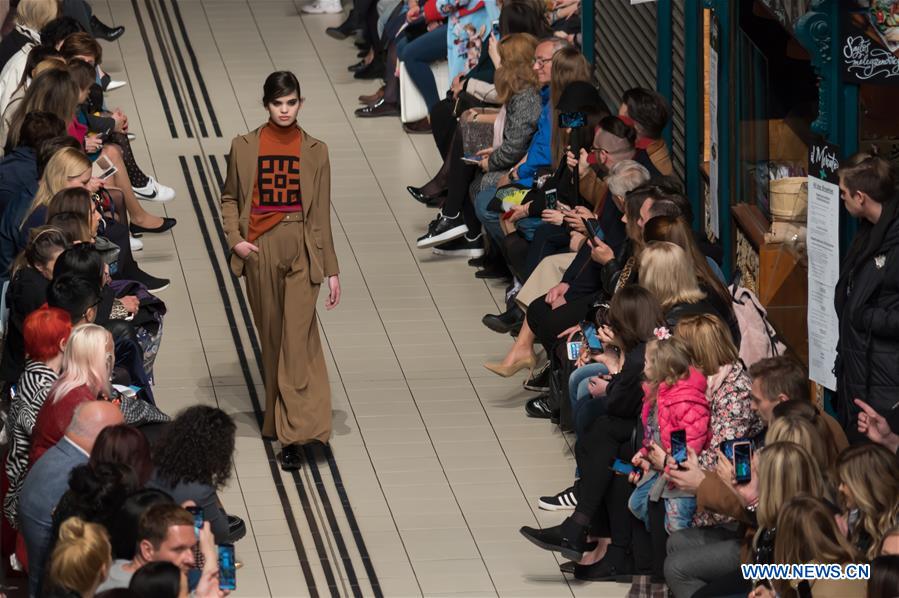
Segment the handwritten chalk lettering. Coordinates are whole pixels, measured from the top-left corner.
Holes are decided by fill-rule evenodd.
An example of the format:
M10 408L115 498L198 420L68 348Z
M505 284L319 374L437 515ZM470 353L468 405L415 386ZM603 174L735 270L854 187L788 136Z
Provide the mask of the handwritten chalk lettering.
M832 149L825 146L813 146L811 152L811 162L821 168L826 168L832 172L835 172L839 167L839 162L835 153Z
M899 77L899 59L891 53L881 48L872 47L871 41L863 36L848 36L846 40L842 51L847 72L861 80L867 80L877 77L886 78Z

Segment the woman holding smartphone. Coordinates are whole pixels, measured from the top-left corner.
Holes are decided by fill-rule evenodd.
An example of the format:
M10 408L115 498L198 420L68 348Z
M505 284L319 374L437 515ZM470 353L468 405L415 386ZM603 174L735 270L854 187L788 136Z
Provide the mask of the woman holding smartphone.
M321 341L319 336L315 304L321 283L328 283L327 310L337 307L341 292L330 222L330 168L327 146L301 129L296 120L303 102L297 77L287 70L270 74L264 83L263 102L270 120L249 134L236 137L232 143L227 176L221 198L223 224L231 254L230 263L233 274L246 277L246 289L261 343L266 404L262 436L278 439L282 445L281 464L286 471L301 468L301 446L312 442L328 443L331 430L330 390Z

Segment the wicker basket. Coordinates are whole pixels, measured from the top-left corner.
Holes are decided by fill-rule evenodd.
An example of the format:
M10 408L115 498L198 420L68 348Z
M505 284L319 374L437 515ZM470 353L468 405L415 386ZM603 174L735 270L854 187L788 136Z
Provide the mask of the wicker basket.
M788 177L771 181L769 185L770 197L770 211L774 221L805 221L808 203L807 177Z

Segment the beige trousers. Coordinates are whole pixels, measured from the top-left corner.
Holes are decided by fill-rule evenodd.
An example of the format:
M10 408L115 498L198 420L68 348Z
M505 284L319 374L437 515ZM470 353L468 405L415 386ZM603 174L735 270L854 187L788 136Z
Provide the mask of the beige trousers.
M318 328L315 308L320 286L310 282L309 259L304 244L304 229L302 220L292 220L280 223L255 240L260 252L249 255L245 264L247 293L261 344L263 375L266 399L262 435L277 438L282 445L307 443L314 440L328 442L331 430L331 405L329 381Z
M543 258L516 295L516 301L523 310L527 312L527 308L532 301L544 295L553 287L560 283L563 275L573 260L576 254L572 252L551 255Z

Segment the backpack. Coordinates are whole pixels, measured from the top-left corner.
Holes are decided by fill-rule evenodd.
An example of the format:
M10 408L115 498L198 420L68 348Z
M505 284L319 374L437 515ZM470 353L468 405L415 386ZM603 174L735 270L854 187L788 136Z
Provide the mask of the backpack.
M760 360L785 354L786 349L777 332L767 319L767 313L757 297L752 291L740 285L740 278L739 273L729 288L733 303L733 309L737 320L741 335L739 350L740 357L747 369Z

